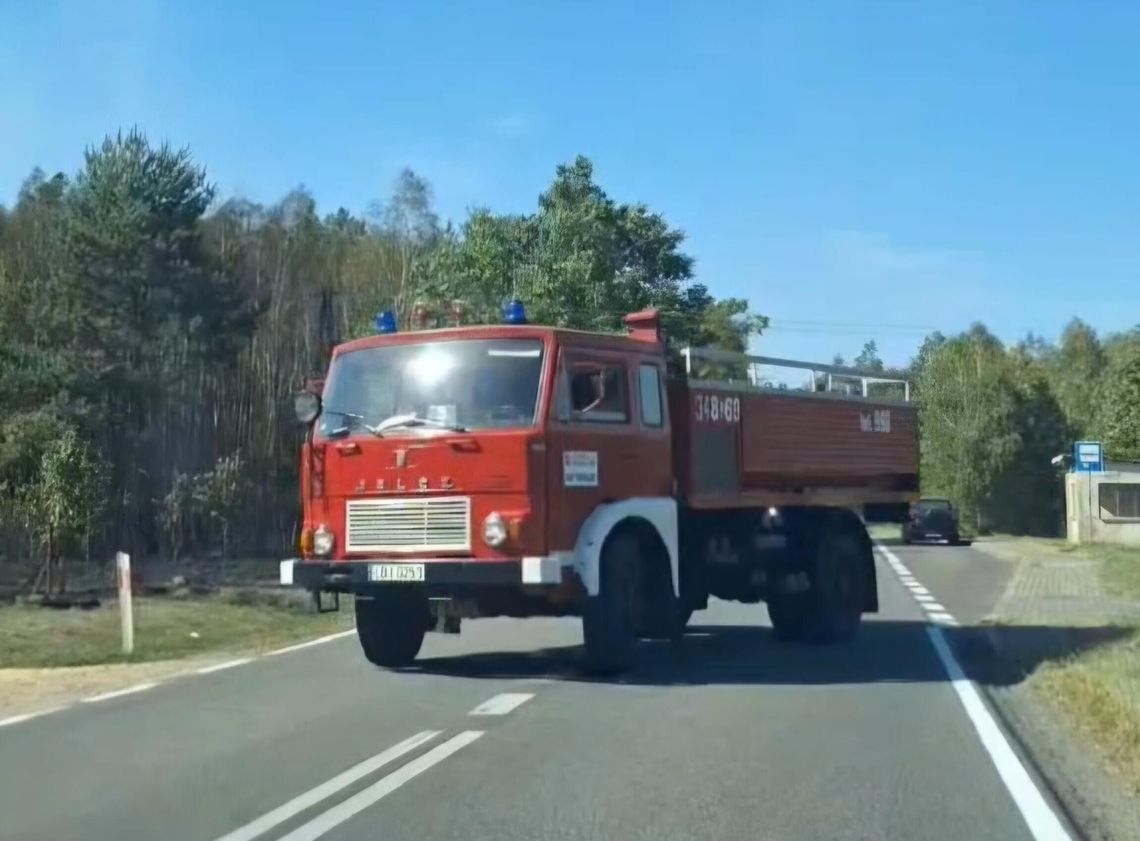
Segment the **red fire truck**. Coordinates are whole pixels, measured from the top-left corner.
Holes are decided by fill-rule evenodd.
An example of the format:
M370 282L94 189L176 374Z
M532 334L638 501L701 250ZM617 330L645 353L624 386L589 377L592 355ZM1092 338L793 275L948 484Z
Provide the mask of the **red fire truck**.
M281 563L281 582L315 593L353 593L359 641L368 660L383 667L401 667L415 660L427 631L458 632L463 618L580 615L588 670L610 674L631 667L639 638L676 638L709 597L766 605L775 635L781 639L824 642L848 639L878 603L872 547L864 521L902 521L919 488L916 415L900 380L889 397L854 369L694 349L668 353L655 310L627 315L627 333L616 335L529 325L520 305L512 303L505 324L398 332L390 312L377 317L378 334L336 346L323 386L297 395L297 416L308 428L301 460L303 513L299 558ZM757 364L789 366L811 382L803 388L773 385L754 376ZM860 387L838 390L840 380Z

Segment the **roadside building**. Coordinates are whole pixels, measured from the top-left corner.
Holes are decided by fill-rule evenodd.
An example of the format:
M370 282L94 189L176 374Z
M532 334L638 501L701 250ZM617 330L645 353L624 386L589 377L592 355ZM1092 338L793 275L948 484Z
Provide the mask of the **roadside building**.
M1104 472L1091 472L1077 471L1066 474L1066 513L1068 542L1076 544L1095 542L1140 545L1140 463L1130 462L1105 461Z

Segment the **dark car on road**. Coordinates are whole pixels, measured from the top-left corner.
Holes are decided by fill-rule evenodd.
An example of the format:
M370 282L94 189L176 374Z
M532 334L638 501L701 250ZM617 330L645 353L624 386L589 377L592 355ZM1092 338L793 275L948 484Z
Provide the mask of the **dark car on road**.
M960 543L959 518L958 512L950 500L939 498L923 498L911 506L908 519L902 526L902 541L907 544L919 541L945 540L952 544Z

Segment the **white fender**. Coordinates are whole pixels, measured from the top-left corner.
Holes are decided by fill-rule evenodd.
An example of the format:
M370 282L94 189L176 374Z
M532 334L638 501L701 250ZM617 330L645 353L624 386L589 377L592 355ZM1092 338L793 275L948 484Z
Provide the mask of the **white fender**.
M589 596L597 596L600 588L599 577L601 551L606 539L614 527L621 521L629 517L639 517L650 523L656 530L667 550L669 557L674 593L679 594L679 563L677 502L671 497L645 497L628 499L601 505L590 514L580 529L574 550L572 565L585 587Z

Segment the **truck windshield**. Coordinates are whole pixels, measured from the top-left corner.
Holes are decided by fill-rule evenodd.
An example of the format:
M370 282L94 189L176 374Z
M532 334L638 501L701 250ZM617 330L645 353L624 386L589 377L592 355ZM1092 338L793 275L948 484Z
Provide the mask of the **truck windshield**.
M325 436L368 434L368 430L386 422L384 434L396 434L396 428L411 427L464 429L468 430L532 426L535 421L543 356L542 341L535 339L495 339L491 340L462 340L368 348L342 354L333 361L324 393L324 409L318 430Z

